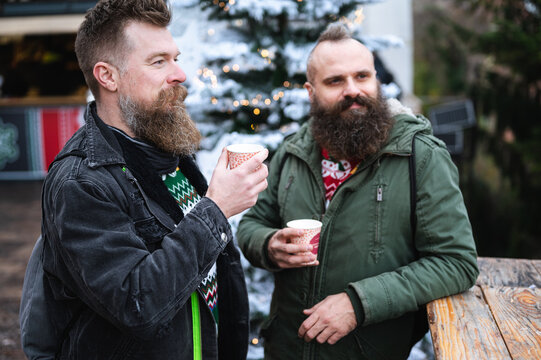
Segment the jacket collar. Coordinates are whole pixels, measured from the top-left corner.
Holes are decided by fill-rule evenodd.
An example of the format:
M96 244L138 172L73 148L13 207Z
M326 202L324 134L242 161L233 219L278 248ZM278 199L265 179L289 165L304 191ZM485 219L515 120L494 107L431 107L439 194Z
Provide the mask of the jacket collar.
M87 152L88 166L91 168L96 168L102 166L114 164L125 164L125 162L120 145L113 133L103 121L98 117L96 109L96 105L94 101L92 101L87 106L84 117L85 119L85 129L87 136Z
M425 135L432 135L432 129L428 119L421 115L415 115L412 110L404 106L396 99L388 99L387 103L390 113L393 117L395 122L392 129L387 142L379 152L381 154L387 154L403 156L409 156L412 152L412 141L415 134L421 133Z

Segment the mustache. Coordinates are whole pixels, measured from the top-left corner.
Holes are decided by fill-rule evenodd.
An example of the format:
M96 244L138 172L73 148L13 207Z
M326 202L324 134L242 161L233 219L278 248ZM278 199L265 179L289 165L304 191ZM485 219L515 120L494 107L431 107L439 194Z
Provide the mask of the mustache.
M156 110L162 108L166 105L171 105L175 107L184 107L184 101L188 94L187 88L182 85L180 85L167 89L161 90L153 106Z
M355 103L365 108L364 115L372 115L372 111L377 108L378 99L365 96L359 96L353 97L349 96L327 108L319 107L319 111L323 114L321 115L338 117L342 113L347 110Z
M348 109L355 103L361 106L369 108L369 107L373 106L376 102L376 100L372 98L358 95L359 96L353 97L345 97L345 99L341 101L336 104L336 109L340 112L342 112Z

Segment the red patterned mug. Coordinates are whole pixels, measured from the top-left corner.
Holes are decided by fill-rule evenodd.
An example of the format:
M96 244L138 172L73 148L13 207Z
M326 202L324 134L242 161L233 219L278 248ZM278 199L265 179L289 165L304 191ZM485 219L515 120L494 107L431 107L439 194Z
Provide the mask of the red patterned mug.
M234 144L226 147L228 154L228 158L229 168L233 169L240 165L244 162L252 157L256 154L264 149L264 147L260 145L256 144Z
M286 225L290 228L300 229L304 231L301 236L292 239L292 243L297 244L309 244L313 245L312 253L317 255L319 244L320 233L322 225L320 221L309 219L300 219L289 221Z

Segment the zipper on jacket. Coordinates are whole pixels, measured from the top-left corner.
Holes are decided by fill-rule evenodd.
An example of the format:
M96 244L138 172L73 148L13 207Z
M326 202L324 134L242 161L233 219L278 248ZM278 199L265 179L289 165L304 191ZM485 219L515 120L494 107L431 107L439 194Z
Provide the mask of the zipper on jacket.
M380 235L381 229L381 209L383 198L383 185L379 184L376 191L376 200L375 217L376 215L375 224L375 233L372 246L370 253L375 263L377 263L382 252Z
M199 304L198 299L198 294L195 290L191 295L192 322L193 334L193 360L202 360L202 355L201 332L201 324Z
M291 176L289 176L288 180L284 188L284 190L288 190L291 185L293 181L294 177L292 174Z

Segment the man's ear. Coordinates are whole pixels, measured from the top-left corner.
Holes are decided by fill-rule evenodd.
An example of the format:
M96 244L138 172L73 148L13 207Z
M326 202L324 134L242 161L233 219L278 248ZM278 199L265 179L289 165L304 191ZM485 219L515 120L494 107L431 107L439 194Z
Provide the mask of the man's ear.
M309 97L309 98L312 103L312 99L315 92L313 85L309 82L308 81L304 83L303 87L307 90Z
M115 92L118 88L119 71L112 65L108 63L104 62L99 62L95 64L93 70L93 74L96 79L100 85L108 91Z

